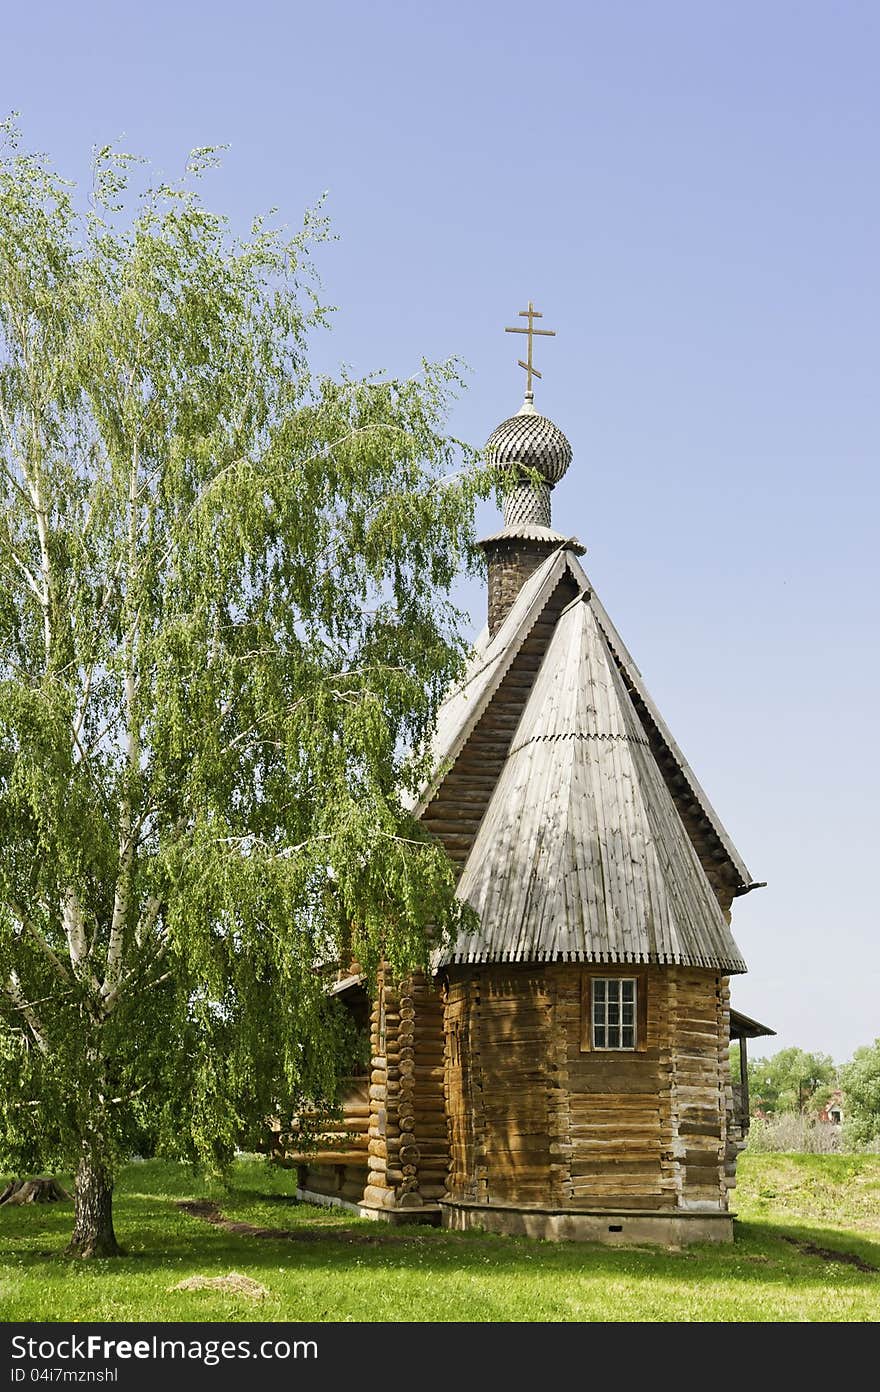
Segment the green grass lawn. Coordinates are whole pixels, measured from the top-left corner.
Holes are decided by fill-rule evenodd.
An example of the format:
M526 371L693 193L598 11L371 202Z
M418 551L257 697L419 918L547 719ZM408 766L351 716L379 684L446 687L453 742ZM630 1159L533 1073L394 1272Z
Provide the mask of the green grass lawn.
M71 1204L0 1208L0 1311L4 1320L449 1321L871 1321L880 1318L880 1156L758 1155L741 1157L735 1244L726 1247L702 1246L675 1251L537 1242L417 1229L397 1229L289 1201L294 1177L256 1160L240 1162L230 1189L212 1188L182 1166L153 1162L131 1164L121 1175L115 1198L116 1232L128 1255L118 1260L83 1263L62 1256L72 1220ZM300 1233L298 1241L237 1236L179 1211L175 1199L213 1196L228 1217ZM262 1283L269 1294L261 1301L214 1291L174 1292L168 1289L187 1276L223 1276L233 1270ZM787 1239L857 1255L879 1272L864 1271L804 1251Z

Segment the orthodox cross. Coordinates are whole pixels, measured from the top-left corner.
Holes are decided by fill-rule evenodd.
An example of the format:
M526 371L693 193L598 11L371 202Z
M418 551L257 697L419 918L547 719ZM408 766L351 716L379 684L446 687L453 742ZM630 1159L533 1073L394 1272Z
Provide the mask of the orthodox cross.
M519 312L520 317L526 317L528 321L528 327L509 327L504 330L508 333L528 334L528 344L527 361L518 360L518 365L527 372L527 394L532 392L532 376L542 379L542 373L533 366L532 354L533 346L533 339L534 335L555 336L555 331L534 328L534 319L543 317L541 312L534 310L533 303L529 301L527 310Z

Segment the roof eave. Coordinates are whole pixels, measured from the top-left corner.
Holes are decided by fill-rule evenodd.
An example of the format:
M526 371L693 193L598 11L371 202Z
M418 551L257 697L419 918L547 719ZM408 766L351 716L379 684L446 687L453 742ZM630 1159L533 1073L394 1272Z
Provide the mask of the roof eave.
M765 1025L731 1008L730 1013L730 1030L731 1038L752 1038L776 1035L776 1031Z

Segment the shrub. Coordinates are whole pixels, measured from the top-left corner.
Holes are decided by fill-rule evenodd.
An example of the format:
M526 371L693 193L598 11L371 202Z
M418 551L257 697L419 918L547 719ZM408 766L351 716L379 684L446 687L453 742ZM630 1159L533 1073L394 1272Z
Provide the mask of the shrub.
M839 1128L829 1123L814 1121L798 1113L787 1112L768 1118L759 1118L752 1121L748 1135L747 1150L754 1152L793 1152L813 1154L826 1154L838 1151L841 1147Z

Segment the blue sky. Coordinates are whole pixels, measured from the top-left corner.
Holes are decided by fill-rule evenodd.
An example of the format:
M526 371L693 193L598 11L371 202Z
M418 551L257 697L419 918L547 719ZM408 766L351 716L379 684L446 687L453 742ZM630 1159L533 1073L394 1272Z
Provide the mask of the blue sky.
M240 225L271 205L292 225L324 190L338 240L319 253L327 298L340 307L332 335L316 345L317 365L410 374L424 357L462 356L470 382L450 425L476 444L521 403L520 343L502 332L531 297L559 337L540 344L536 404L568 433L576 459L554 498L554 523L587 544L586 567L666 718L755 876L770 885L735 904L734 932L752 970L735 983L735 1004L778 1028L769 1050L794 1043L842 1058L880 1034L878 918L878 456L880 452L880 181L878 177L880 7L856 2L620 3L270 4L56 3L6 7L2 36L3 108L20 110L27 144L46 149L70 178L87 179L91 145L116 140L173 176L195 145L229 143L225 161L204 192ZM470 583L460 596L480 626L485 597Z

